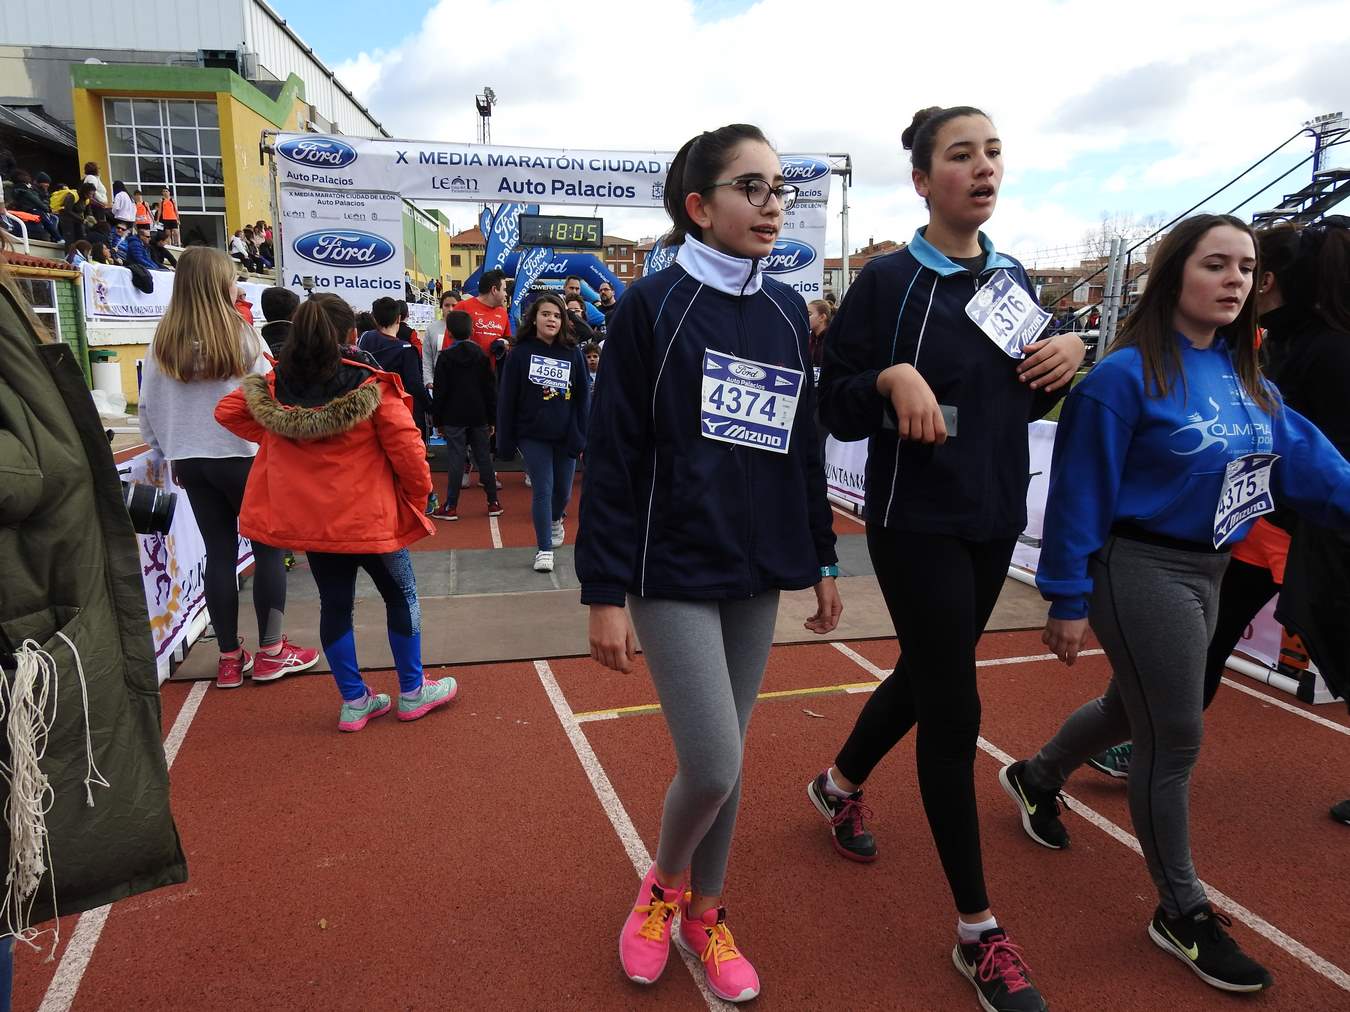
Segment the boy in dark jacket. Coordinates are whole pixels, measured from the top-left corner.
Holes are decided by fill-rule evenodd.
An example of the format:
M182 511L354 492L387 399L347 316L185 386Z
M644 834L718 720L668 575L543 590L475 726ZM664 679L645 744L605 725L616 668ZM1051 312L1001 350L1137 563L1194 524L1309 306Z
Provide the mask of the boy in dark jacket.
M489 516L499 516L503 511L497 497L497 480L489 449L492 420L496 417L497 397L496 383L490 361L473 339L473 320L467 313L452 311L445 316L447 338L452 343L436 357L431 414L446 443L448 452L447 472L449 477L445 506L432 514L434 519L453 521L458 520L457 508L460 486L457 478L464 470L466 443L470 447L487 495Z
M275 286L264 289L260 298L260 307L266 322L261 331L261 335L268 345L274 358L279 358L291 330L291 320L300 303L299 297L290 289Z
M400 313L397 301L388 297L381 297L374 301L370 310L378 329L361 334L357 348L369 354L380 364L380 368L401 378L405 392L412 398L412 418L426 441L425 419L428 407L428 399L422 376L420 352L410 342L399 338ZM430 516L440 505L433 490L426 511Z

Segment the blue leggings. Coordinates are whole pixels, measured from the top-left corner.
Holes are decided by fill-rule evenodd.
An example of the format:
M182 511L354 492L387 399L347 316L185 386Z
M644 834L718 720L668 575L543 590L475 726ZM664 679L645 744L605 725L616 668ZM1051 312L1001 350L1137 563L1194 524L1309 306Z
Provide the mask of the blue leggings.
M366 555L305 552L320 595L320 638L325 655L344 700L359 700L367 691L356 657L353 621L357 569L364 569L373 580L386 605L389 644L397 669L401 691L410 692L419 689L424 679L420 651L420 607L410 554L406 548L392 553Z
M539 551L552 551L551 523L564 517L571 493L576 464L576 459L568 455L564 445L521 439L519 445L532 486L532 518Z

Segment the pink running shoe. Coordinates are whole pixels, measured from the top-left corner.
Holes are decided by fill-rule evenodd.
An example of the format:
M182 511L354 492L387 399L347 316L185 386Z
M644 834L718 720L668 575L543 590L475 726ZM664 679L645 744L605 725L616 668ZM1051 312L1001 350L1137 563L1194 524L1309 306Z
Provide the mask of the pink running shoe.
M254 668L254 657L241 648L238 654L234 656L221 655L218 660L216 687L224 689L233 688L242 686L243 676Z
M642 880L634 905L622 928L619 943L620 957L623 970L630 980L642 984L653 984L660 977L667 963L673 918L677 911L682 889L664 889L656 879L654 863Z
M283 637L280 648L275 654L270 654L260 649L254 659L253 671L251 677L254 682L266 682L278 679L287 674L309 669L317 663L319 656L319 650L297 647Z
M681 903L681 919L678 938L679 945L702 960L710 990L725 1001L736 1003L748 1001L760 994L760 981L754 968L739 950L725 921L725 907L708 910L699 918L691 917L687 911L691 896L687 891Z

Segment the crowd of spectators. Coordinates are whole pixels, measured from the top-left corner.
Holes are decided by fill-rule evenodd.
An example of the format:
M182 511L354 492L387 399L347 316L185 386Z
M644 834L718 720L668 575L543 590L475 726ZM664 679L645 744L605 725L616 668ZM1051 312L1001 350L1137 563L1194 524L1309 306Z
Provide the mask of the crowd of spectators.
M83 176L77 183L53 182L48 172L34 172L6 161L0 200L0 235L7 235L11 242L27 240L63 245L67 262L75 266L89 262L162 271L174 271L178 259L169 247L182 247L181 222L176 200L170 187L162 187L155 201L139 190L129 190L121 180L114 180L110 192L101 178L97 163L85 163ZM230 255L246 269L257 272L270 270L275 262L272 227L262 220L235 233L230 242Z

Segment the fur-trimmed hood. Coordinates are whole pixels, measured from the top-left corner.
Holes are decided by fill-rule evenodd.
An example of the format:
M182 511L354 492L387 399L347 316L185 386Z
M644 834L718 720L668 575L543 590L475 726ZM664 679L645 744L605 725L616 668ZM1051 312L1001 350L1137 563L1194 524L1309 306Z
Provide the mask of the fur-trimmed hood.
M267 376L250 374L241 385L248 410L260 425L279 436L300 441L310 441L330 438L345 433L374 415L382 400L379 382L374 376L355 388L344 392L323 404L311 407L286 405L278 401Z

